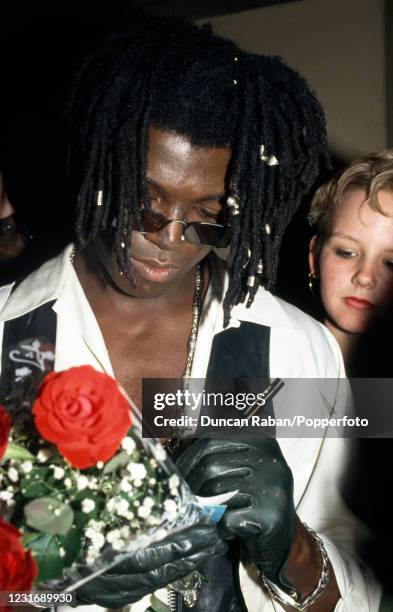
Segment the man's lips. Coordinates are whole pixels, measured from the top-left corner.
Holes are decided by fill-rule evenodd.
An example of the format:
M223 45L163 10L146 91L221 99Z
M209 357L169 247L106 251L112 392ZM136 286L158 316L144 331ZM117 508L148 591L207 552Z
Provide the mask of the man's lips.
M139 259L132 257L131 259L132 265L140 275L140 276L146 280L157 283L161 283L165 282L177 274L180 268L169 262L161 262L157 260Z
M344 298L345 303L349 306L356 309L361 310L371 309L375 307L375 304L372 303L367 300L351 296Z

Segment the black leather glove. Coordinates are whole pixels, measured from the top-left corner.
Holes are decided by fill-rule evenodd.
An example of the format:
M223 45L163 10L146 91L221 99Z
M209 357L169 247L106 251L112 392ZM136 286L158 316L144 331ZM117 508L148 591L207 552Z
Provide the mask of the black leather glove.
M250 558L265 575L272 582L288 594L296 590L285 577L283 569L290 552L295 533L296 518L293 499L293 481L292 474L275 439L239 436L236 440L232 438L222 439L199 439L178 458L177 466L195 494L206 496L210 496L238 490L237 494L226 503L228 507L219 524L226 537L238 537L242 542Z
M77 605L94 604L109 608L119 608L139 600L148 594L167 585L172 582L187 575L198 568L201 564L211 557L225 554L227 547L219 535L217 529L214 525L206 523L185 528L146 548L129 555L126 559L103 574L84 585L77 590Z

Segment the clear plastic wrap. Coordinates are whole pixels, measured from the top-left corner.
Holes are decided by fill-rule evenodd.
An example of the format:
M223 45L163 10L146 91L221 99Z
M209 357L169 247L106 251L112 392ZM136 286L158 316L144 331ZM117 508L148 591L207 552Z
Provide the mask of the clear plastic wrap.
M61 373L52 372L54 361L53 348L40 339L30 339L9 350L4 357L0 400L0 516L19 530L23 548L31 553L40 571L34 585L34 590L73 590L120 561L124 555L164 537L169 533L202 520L203 510L159 442L150 438L142 438L141 414L111 378L86 366L71 369Z

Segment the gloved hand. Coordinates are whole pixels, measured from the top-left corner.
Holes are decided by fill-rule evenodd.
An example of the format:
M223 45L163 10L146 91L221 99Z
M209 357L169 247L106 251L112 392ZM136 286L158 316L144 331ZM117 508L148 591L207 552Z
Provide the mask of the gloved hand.
M195 494L206 496L211 496L237 490L237 494L226 503L228 507L219 524L226 537L239 537L246 549L250 558L270 581L289 594L296 590L286 578L284 574L285 563L288 558L295 533L296 518L293 499L293 481L292 474L275 439L240 435L236 439L199 439L178 458L177 466Z
M213 524L199 524L185 528L146 548L129 555L126 559L103 574L84 585L77 590L77 602L81 605L88 603L95 604L109 608L119 608L139 600L148 594L168 584L189 574L211 557L225 554L227 547L219 535L217 529Z

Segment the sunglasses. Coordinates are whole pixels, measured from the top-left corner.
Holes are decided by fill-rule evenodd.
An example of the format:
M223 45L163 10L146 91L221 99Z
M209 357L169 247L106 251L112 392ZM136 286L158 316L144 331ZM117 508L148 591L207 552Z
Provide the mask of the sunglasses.
M218 248L224 248L229 246L233 233L230 227L218 224L203 222L188 222L174 219L170 219L159 213L142 209L141 212L141 222L140 227L133 230L143 234L155 233L160 231L171 223L177 223L183 225L183 230L182 239L190 243L200 246L208 246Z

